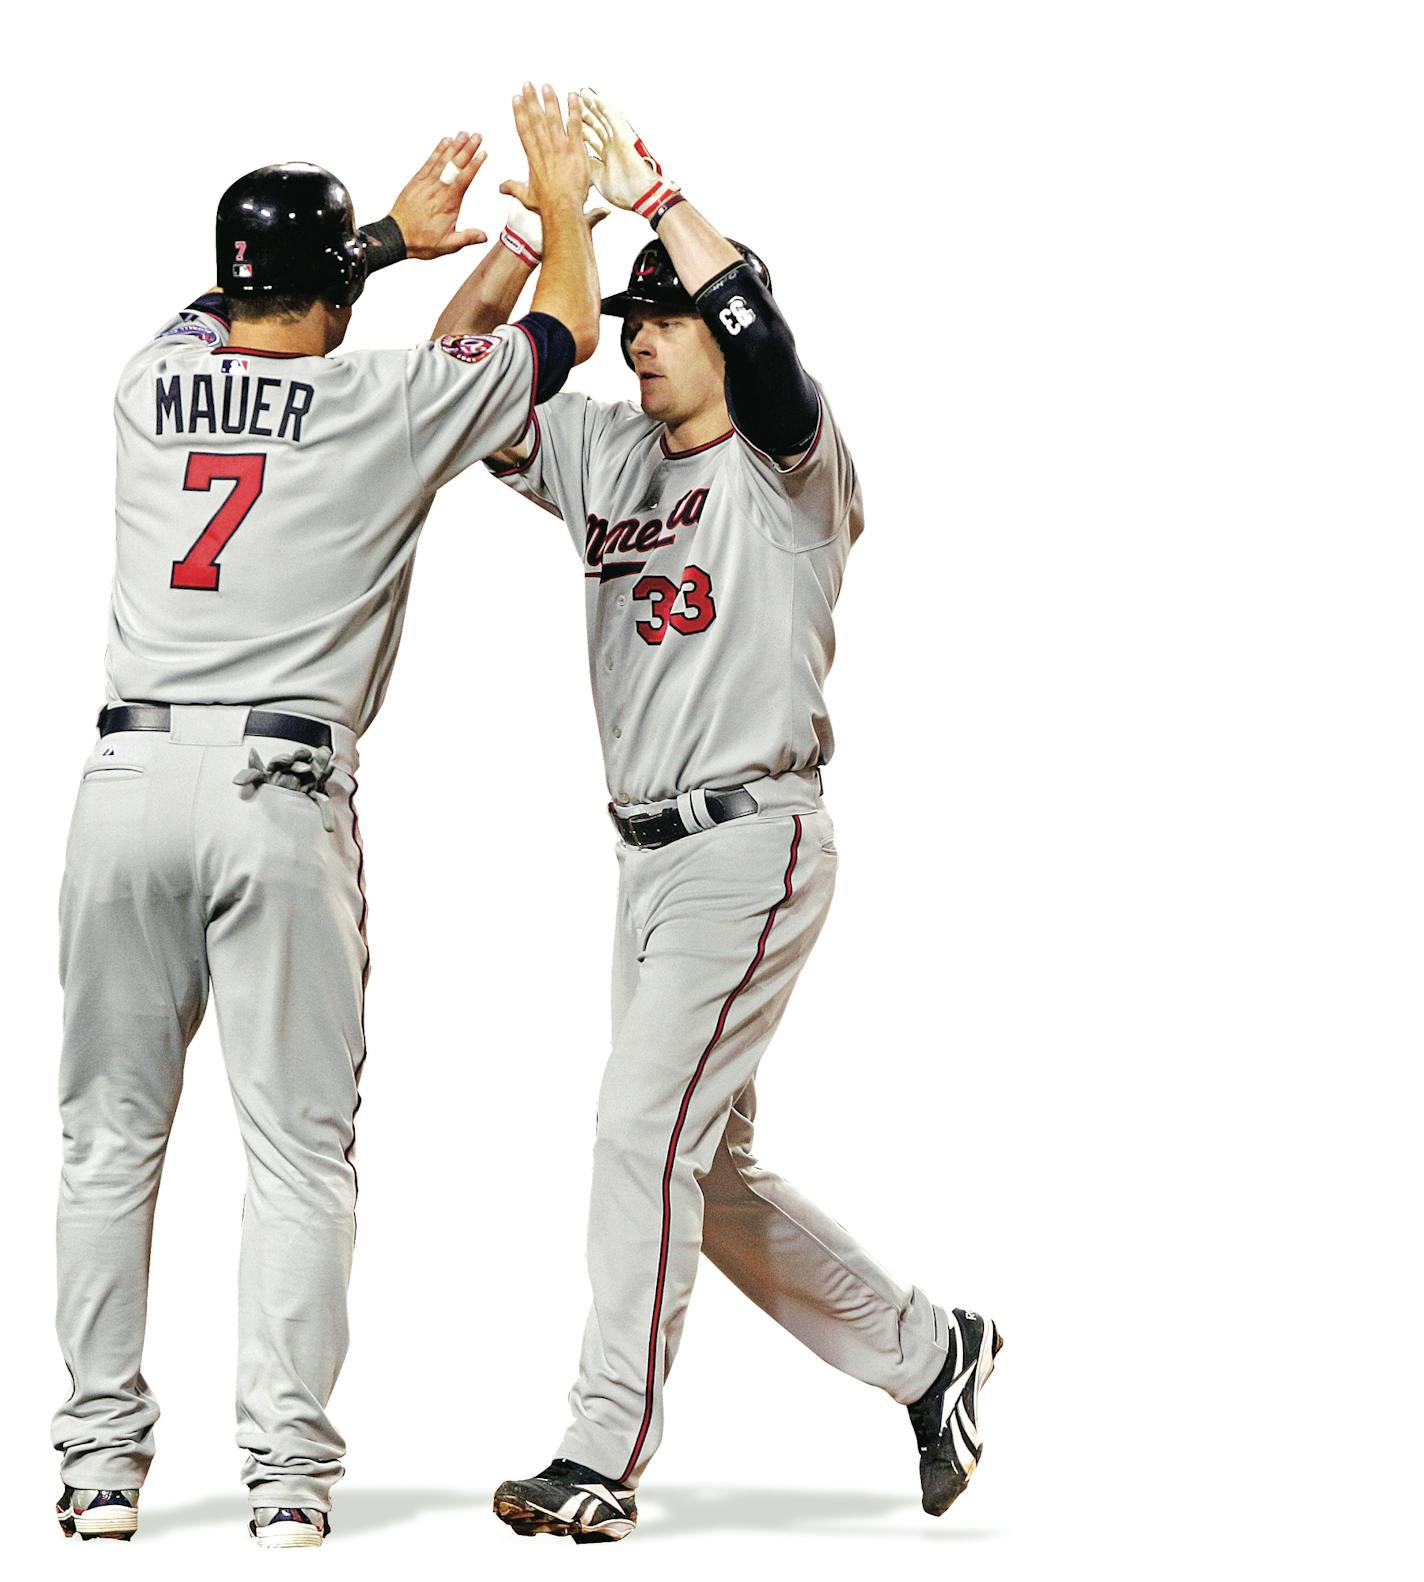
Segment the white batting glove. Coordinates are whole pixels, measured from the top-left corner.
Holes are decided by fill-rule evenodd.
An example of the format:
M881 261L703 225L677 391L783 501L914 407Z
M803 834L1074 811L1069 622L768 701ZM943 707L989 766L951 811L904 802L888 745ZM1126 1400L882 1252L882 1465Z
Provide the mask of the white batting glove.
M507 218L498 240L523 262L531 268L537 267L542 261L543 247L542 220L538 213L530 210L512 197ZM607 217L609 210L599 207L584 211L584 220L590 230Z
M579 95L584 107L583 127L594 184L604 199L618 207L639 214L655 224L671 204L681 201L679 184L671 180L623 115L590 88L584 88Z
M511 198L509 211L499 238L500 243L512 251L523 263L536 268L542 260L543 239L542 220L538 213L527 208L517 199Z

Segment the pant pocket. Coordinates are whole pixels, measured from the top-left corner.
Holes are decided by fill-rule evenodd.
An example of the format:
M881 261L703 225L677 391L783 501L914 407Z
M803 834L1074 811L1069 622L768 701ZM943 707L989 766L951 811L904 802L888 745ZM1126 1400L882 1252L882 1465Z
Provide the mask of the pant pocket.
M83 781L95 781L133 779L142 777L145 771L140 766L114 764L112 765L101 765L85 770L82 776Z

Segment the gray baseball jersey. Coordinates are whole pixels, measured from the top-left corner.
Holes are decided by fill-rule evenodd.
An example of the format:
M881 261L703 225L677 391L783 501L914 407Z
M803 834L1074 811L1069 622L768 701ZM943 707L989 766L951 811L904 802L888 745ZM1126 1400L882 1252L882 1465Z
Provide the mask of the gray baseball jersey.
M74 1387L53 1421L65 1481L75 1488L137 1489L152 1458L158 1406L141 1370L151 1231L164 1152L181 1090L184 1056L213 991L248 1167L239 1277L239 1435L252 1505L327 1508L345 1448L325 1409L346 1350L346 1288L354 1239L356 1089L364 1056L365 904L354 798L357 736L378 710L399 640L416 541L436 488L474 460L520 439L537 396L563 381L574 343L547 318L401 351L287 357L230 346L219 302L208 297L171 321L124 369L118 392L117 558L108 657L108 701L169 705L168 729L115 729L99 738L84 769L71 825L60 911L65 1030L59 1083L65 1147L58 1220L59 1336ZM329 728L331 753L296 747L278 715L314 715Z
M398 350L359 351L322 357L264 354L229 345L224 322L192 308L167 324L124 368L114 405L118 432L117 553L107 665L108 699L189 704L247 704L289 709L364 731L380 706L399 642L417 540L436 489L466 467L523 434L533 408L538 360L531 338L517 326Z
M604 404L567 392L541 406L528 460L495 475L564 519L584 563L590 674L610 793L619 804L641 804L826 763L835 747L823 689L834 651L833 613L850 547L862 530L862 497L848 450L823 400L821 429L799 465L785 470L733 432L691 451L669 452L660 425L629 403Z
M755 1072L829 909L838 857L817 771L834 749L823 689L834 651L832 615L850 548L862 529L862 499L847 448L823 402L817 439L796 467L783 468L734 433L681 455L668 452L661 426L634 407L563 394L540 409L527 460L496 475L564 519L584 560L590 669L610 788L617 802L637 806L720 786L746 785L757 811L659 848L619 847L620 891L614 953L612 1047L599 1096L588 1248L593 1297L561 1455L630 1485L638 1480L662 1437L664 1380L675 1356L701 1252L803 1343L840 1368L909 1403L937 1376L947 1354L948 1317L921 1289L896 1282L838 1223L752 1156Z

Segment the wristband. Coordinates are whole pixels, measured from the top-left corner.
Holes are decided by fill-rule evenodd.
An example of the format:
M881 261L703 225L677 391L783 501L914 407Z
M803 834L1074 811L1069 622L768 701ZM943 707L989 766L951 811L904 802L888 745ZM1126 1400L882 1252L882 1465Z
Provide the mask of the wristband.
M537 267L542 260L542 254L538 251L524 238L514 231L506 224L499 235L499 242L507 248L524 263L532 268Z
M677 205L687 201L681 193L673 192L670 196L666 197L647 217L652 228L656 231L664 217Z
M404 260L408 256L405 240L398 223L393 217L387 216L372 224L361 228L360 233L366 243L367 273L372 273Z

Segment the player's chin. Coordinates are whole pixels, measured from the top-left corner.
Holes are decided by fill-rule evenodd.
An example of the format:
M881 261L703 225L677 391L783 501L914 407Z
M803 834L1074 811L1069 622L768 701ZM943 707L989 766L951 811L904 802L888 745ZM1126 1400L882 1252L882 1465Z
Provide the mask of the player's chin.
M639 378L639 391L641 407L646 415L665 420L672 404L668 381L662 376L652 376Z

